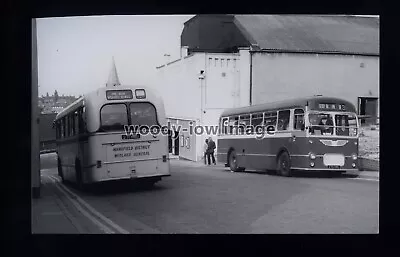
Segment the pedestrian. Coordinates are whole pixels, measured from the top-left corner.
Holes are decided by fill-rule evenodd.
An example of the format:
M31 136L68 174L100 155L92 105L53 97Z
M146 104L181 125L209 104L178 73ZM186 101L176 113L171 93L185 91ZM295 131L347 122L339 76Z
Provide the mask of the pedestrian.
M213 164L216 165L215 157L214 155L214 151L216 147L215 142L211 139L213 138L209 137L208 142L207 156L208 158L208 165L211 165L211 162L210 157L211 157Z
M207 161L208 153L207 155L208 145L208 138L207 140L206 138L205 143L203 147L204 163L206 165L207 165Z

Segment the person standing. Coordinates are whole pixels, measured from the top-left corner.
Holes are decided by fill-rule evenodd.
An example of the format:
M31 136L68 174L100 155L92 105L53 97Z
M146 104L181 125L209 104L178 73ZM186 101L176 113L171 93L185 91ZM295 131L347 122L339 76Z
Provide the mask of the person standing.
M215 157L214 155L214 151L216 147L215 142L211 139L213 138L209 137L208 142L208 150L207 148L208 165L211 165L211 162L210 157L211 157L213 164L216 165Z
M207 151L208 151L208 138L207 140L206 138L205 143L203 147L204 160L204 164L207 165L207 157L208 159L209 164L210 162Z

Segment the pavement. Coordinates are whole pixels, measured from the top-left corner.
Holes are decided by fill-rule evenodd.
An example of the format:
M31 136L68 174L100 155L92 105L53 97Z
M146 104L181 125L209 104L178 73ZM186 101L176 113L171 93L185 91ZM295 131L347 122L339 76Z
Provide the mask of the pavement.
M150 189L137 188L132 183L118 182L102 185L87 191L80 191L70 185L61 184L57 175L55 154L42 155L42 198L32 200L32 233L87 233L91 234L104 233L144 233L148 234L169 233L189 233L193 234L206 233L332 233L377 233L379 229L379 184L373 179L364 179L360 177L350 176L318 174L310 175L297 175L291 178L256 172L244 172L232 173L221 164L206 166L201 162L195 162L179 160L171 160L171 176L164 179Z
M41 175L41 197L37 199L32 199L32 210L31 214L32 228L32 233L37 234L69 234L98 233L102 233L87 220L83 216L68 200L57 187L57 186L50 177Z

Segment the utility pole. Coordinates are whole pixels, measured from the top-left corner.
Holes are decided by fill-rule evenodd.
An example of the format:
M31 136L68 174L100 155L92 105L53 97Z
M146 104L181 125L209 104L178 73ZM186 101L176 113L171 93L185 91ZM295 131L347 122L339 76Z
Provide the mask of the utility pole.
M37 46L37 34L36 19L32 19L32 29L31 27L32 35L32 60L31 67L32 71L31 98L31 137L31 177L32 197L36 198L40 197L40 186L41 182L40 171L40 160L39 137L39 126L38 103L38 69Z

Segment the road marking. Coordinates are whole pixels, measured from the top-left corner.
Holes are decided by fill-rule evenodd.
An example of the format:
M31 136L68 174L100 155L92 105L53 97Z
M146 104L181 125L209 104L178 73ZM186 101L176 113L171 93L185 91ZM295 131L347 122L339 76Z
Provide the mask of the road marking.
M379 182L379 179L375 179L365 178L349 178L347 179L360 180L372 181Z
M77 195L71 191L66 187L63 184L59 183L60 182L60 179L56 177L52 176L50 176L58 182L58 183L57 184L61 186L64 190L71 194L75 200L85 207L93 214L99 218L99 219L107 224L113 228L113 229L122 234L130 234L128 231L122 228L106 217L104 216L96 210L81 198Z
M55 186L65 195L78 210L80 212L87 218L93 222L96 225L104 232L108 234L114 234L114 232L110 229L97 220L79 205L75 200L71 198L65 190L59 186L59 183L57 183L57 178L56 180L53 176L49 176L50 179L54 182L55 182Z

